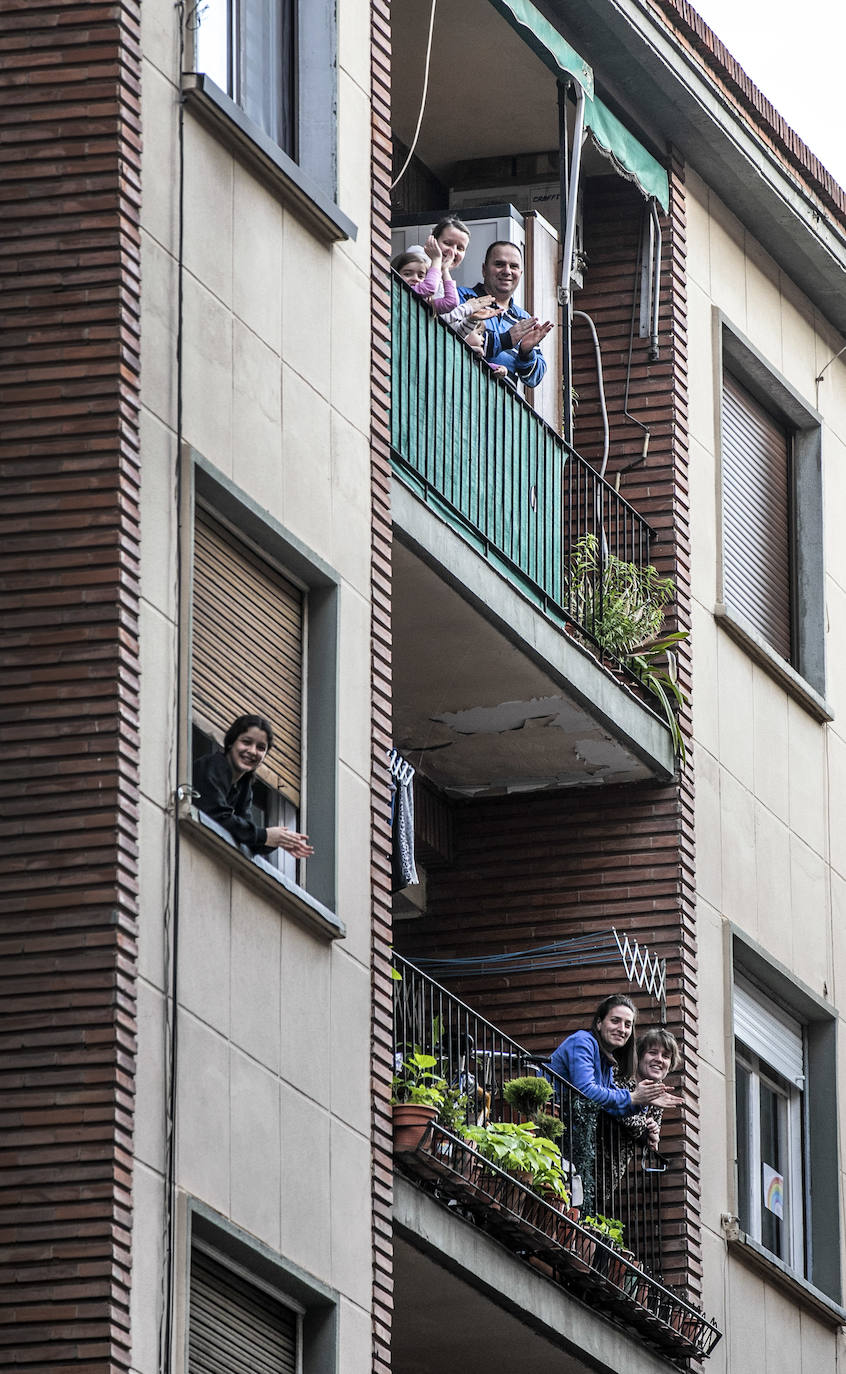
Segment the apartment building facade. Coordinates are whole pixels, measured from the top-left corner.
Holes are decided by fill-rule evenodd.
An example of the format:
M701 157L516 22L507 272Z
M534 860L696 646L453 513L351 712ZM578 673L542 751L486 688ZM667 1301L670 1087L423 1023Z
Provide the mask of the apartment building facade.
M426 888L395 903L398 1026L429 1035L433 1054L465 1071L470 1056L495 1105L504 1078L542 1063L608 991L633 992L643 1024L667 1024L682 1044L684 1109L664 1114L658 1245L635 1206L626 1214L628 1242L671 1296L647 1294L630 1274L624 1302L599 1247L587 1278L572 1236L556 1249L535 1231L495 1216L507 1201L493 1189L480 1225L519 1256L510 1264L454 1218L463 1206L480 1223L462 1156L446 1171L437 1131L424 1167L410 1155L397 1164L395 1368L484 1369L502 1357L556 1369L655 1367L698 1354L710 1369L836 1368L843 1315L838 1082L838 624L837 521L843 392L844 195L687 5L495 3L439 6L427 72L426 17L393 7L394 68L408 74L392 107L397 170L412 146L425 73L427 106L408 171L393 193L395 247L409 242L448 205L470 229L467 284L480 280L486 244L506 238L523 253L522 306L561 324L544 384L509 411L496 380L478 384L463 355L394 283L394 732L397 745L418 770L418 833ZM682 751L657 702L616 660L600 609L584 592L584 537L593 535L612 567L643 559L639 521L645 524L646 557L676 588L665 630L675 632ZM642 957L640 988L624 955L636 940ZM605 1194L609 1212L630 1206L619 1183ZM672 1294L710 1318L698 1330ZM483 77L463 79L456 51ZM666 969L665 997L647 969Z
M6 767L13 804L4 861L5 1180L12 1275L1 1347L16 1367L195 1371L249 1367L474 1374L500 1365L654 1373L693 1358L713 1370L836 1370L843 1312L839 1072L843 882L840 774L845 582L837 520L846 419L843 359L846 198L682 0L437 1L427 68L429 9L362 1L77 5L50 0L3 13L7 95L4 214ZM432 1142L393 1158L390 1085L408 1026L448 1064L446 1027L457 1022L455 1082L473 1080L488 1113L516 1063L538 1064L608 991L631 990L643 1023L668 1025L681 1044L684 1109L665 1115L660 1160L631 1160L630 1255L613 1282L601 1243L586 1260L527 1227L522 1196L474 1197ZM523 303L554 323L543 386L519 397L497 380L389 273L391 250L449 207L470 225L467 284L477 281L486 240L504 236L524 253ZM194 805L192 767L243 709L270 717L278 737L254 790L260 821L308 831L316 853L304 863L250 855ZM670 578L681 706L671 720L641 666L602 637L603 569L608 558ZM390 747L415 768L417 877L392 900Z
M6 858L6 1193L11 1267L3 1351L15 1368L210 1369L237 1358L252 1367L371 1370L374 1322L371 1085L371 943L376 929L387 949L387 643L370 626L387 623L387 585L371 577L388 537L386 479L370 455L372 119L370 49L379 6L296 3L279 5L53 4L6 8L2 23L6 72L5 328L6 651L9 785L17 799ZM278 850L258 858L196 808L191 769L244 711L269 717L277 739L253 787L256 823L309 832L315 856L298 864Z

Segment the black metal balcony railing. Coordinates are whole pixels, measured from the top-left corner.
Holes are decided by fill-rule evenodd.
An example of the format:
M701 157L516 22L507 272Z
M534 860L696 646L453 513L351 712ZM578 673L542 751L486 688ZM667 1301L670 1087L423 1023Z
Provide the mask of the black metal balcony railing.
M646 521L509 386L495 380L489 368L396 276L392 284L392 446L396 470L412 488L456 526L478 551L514 582L554 621L573 625L591 640L602 609L602 559L607 553L642 570L648 563L651 531ZM580 540L595 535L601 556L591 587L571 585L570 560Z
M402 1158L403 1167L425 1185L432 1182L439 1195L458 1202L492 1231L552 1268L553 1274L640 1329L649 1341L677 1355L708 1356L721 1336L715 1325L662 1281L661 1177L669 1161L634 1140L619 1123L601 1113L567 1082L548 1070L543 1060L515 1042L400 956L395 955L394 1034L397 1073L415 1050L436 1057L436 1073L466 1098L464 1112L467 1122L514 1119L502 1095L502 1085L510 1079L541 1073L554 1084L553 1109L565 1125L560 1145L571 1198L579 1181L586 1193L581 1213L620 1219L630 1259L507 1173L480 1158L460 1136L434 1125L420 1150Z

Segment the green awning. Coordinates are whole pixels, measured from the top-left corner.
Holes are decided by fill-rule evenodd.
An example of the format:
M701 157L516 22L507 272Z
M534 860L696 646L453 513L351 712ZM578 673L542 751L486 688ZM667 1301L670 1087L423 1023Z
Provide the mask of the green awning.
M635 182L645 196L655 198L666 214L669 208L669 184L667 171L658 162L597 97L585 101L585 122L593 141L601 153L608 157L620 175Z
M592 96L594 86L592 69L529 0L489 0L493 6L556 77L572 77L584 90L587 96Z
M585 123L597 148L610 159L619 174L635 182L646 198L654 196L665 213L669 207L669 189L667 173L661 165L594 94L594 80L592 68L567 42L529 0L489 0L493 7L507 22L558 79L573 78L585 92Z

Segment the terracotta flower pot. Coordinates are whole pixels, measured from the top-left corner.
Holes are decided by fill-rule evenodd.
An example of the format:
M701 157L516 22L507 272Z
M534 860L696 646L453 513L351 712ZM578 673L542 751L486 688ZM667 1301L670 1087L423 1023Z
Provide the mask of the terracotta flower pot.
M412 1151L418 1148L428 1128L437 1115L437 1107L414 1103L395 1103L392 1108L393 1116L393 1142L395 1152L403 1152Z

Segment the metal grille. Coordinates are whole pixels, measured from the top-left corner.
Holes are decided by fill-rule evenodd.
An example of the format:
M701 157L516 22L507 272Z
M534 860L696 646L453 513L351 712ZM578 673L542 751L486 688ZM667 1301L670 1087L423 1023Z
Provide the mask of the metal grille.
M725 597L727 603L745 616L773 649L789 662L793 661L791 598L791 547L790 442L788 432L730 373L723 374L722 411L723 538Z

